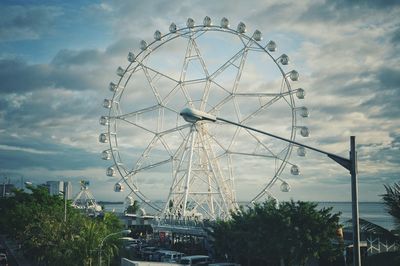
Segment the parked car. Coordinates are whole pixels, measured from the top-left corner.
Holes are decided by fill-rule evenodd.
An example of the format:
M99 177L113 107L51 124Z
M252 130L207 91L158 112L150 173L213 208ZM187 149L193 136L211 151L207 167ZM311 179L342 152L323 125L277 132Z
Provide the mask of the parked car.
M190 256L181 257L180 264L187 265L208 265L210 262L210 257L205 255L194 255Z
M157 247L145 247L140 250L140 255L143 260L152 261L155 253L158 249Z
M124 240L124 245L125 249L129 250L130 249L135 249L139 250L142 246L142 242L138 239L134 239L132 238L128 240Z
M184 254L184 253L179 252L170 250L158 250L154 255L157 261L166 262L179 262Z

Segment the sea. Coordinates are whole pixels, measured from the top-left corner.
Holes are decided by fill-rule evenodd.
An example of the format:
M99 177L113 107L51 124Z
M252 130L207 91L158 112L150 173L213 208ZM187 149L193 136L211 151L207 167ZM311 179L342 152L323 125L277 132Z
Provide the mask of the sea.
M359 217L368 221L376 224L389 230L391 230L395 228L394 218L388 213L386 207L383 203L379 202L359 202ZM341 212L340 221L343 225L352 218L352 206L351 202L318 202L318 208L324 208L331 207L333 208L332 212L334 213ZM125 206L121 203L115 204L107 203L103 205L106 211L119 213L123 213ZM143 206L147 214L153 214L153 211ZM161 202L159 202L160 207L165 205ZM244 202L242 205L246 205Z

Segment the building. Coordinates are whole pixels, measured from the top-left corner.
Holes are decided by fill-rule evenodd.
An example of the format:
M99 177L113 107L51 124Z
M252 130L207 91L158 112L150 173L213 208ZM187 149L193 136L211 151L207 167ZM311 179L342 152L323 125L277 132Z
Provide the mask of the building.
M13 192L11 192L15 189L15 185L13 184L8 183L7 185L5 182L2 185L1 183L0 196L1 197L7 197L13 195Z
M72 200L72 183L69 181L64 181L64 183L63 190L66 196L67 201L68 200Z
M58 195L65 194L67 200L71 200L72 198L72 183L69 181L47 181L45 185L46 186L50 195Z
M64 192L63 181L47 181L46 184L47 189L48 187L48 191L50 195L60 195L60 192Z

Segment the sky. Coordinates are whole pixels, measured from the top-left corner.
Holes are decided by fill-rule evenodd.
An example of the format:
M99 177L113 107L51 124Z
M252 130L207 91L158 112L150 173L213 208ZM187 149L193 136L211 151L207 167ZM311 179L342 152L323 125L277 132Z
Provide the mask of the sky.
M274 39L280 52L290 55L291 64L300 74L299 85L306 90L306 98L303 103L310 111L310 116L304 123L310 130L310 137L298 141L348 158L350 136L356 136L358 159L359 197L361 201L379 201L385 185L400 181L400 4L396 1L279 1L256 0L252 1L152 1L88 1L0 1L0 184L9 179L19 187L24 180L39 184L49 180L62 180L71 181L77 194L80 180L90 180L92 193L99 200L123 200L129 191L114 193L113 187L117 179L106 176L105 170L109 165L100 158L104 147L98 140L99 134L105 130L99 123L99 117L105 113L102 103L110 94L108 83L116 80L115 70L118 66L127 64L126 57L129 51L139 51L139 42L143 39L151 40L155 30L167 32L170 24L184 25L189 17L201 24L206 15L217 25L223 16L228 18L232 28L243 20L250 31L258 29L263 33L263 42ZM277 198L282 200L351 201L350 179L349 172L321 154L308 152L306 158L292 158L301 168L301 175L286 177L292 188L287 194L276 191ZM170 186L156 187L167 191Z

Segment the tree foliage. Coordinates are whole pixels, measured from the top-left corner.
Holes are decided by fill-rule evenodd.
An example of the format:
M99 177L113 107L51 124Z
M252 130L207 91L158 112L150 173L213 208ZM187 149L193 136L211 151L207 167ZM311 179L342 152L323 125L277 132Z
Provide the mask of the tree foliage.
M386 205L389 214L393 216L395 223L397 232L398 231L400 231L400 183L394 183L394 185L393 186L385 185L386 193L382 195L381 195L385 205Z
M22 244L23 251L30 260L38 265L88 265L98 263L98 248L104 237L111 233L120 231L122 226L119 220L114 214L106 213L103 219L99 219L87 217L77 210L67 204L67 221L64 221L64 201L61 197L55 196L50 196L45 188L39 188L30 187L31 193L27 193L23 191L15 191L15 197L0 199L0 230ZM103 246L103 253L104 257L113 256L118 252L118 237L107 239Z
M133 204L128 206L126 210L126 213L132 214L136 214L140 209L140 205L138 201L136 200L134 200Z
M228 221L220 221L214 226L215 250L218 256L222 258L226 257L243 265L281 265L281 261L286 265L304 265L309 259L322 257L332 259L340 255L341 249L336 234L339 224L339 213L331 214L332 208L317 209L317 204L309 202L283 202L278 205L273 199L246 209L242 208L237 212L232 214L232 219Z

